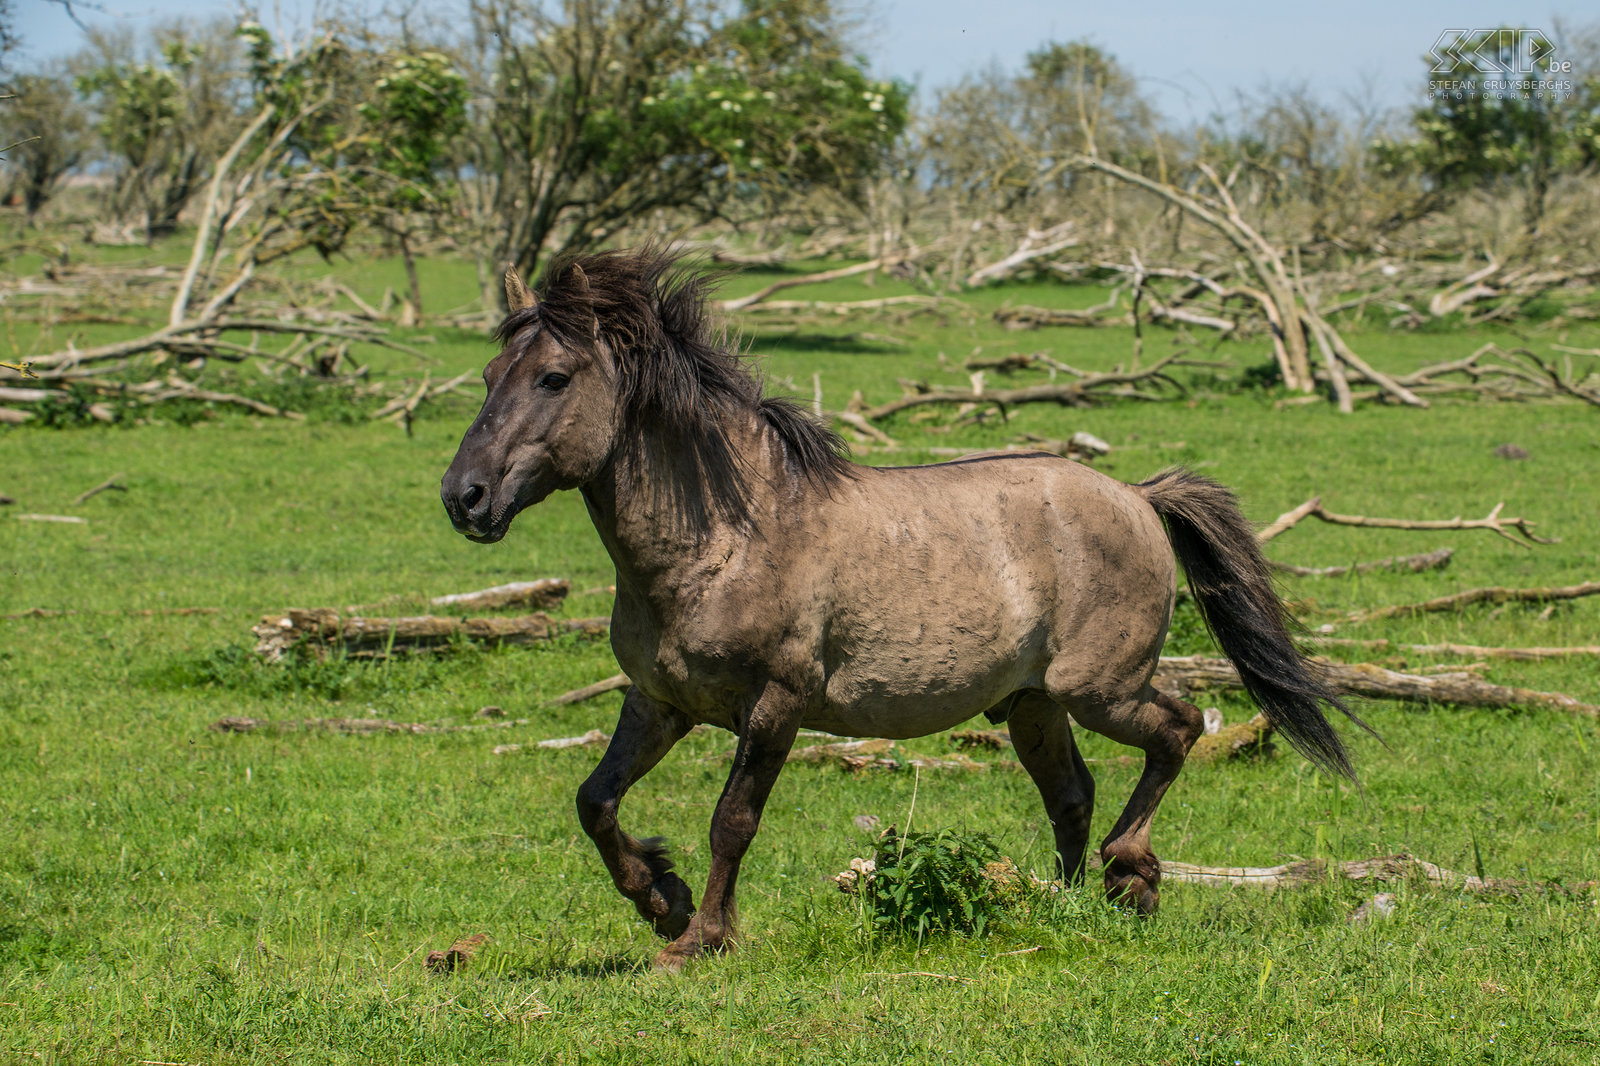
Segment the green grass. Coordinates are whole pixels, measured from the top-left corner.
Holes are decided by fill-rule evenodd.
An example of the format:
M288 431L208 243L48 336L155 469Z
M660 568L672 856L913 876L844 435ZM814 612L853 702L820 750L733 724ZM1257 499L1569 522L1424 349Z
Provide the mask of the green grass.
M615 672L605 641L571 637L540 647L267 668L249 660L250 626L271 609L423 597L549 574L573 579L569 618L605 612L610 566L575 496L552 497L494 547L468 545L450 531L435 490L477 400L467 395L423 410L414 434L321 410L299 425L216 412L141 425L0 429L0 489L20 502L0 511L0 614L41 607L82 613L0 622L0 1062L899 1062L936 1055L957 1062L1592 1062L1600 1052L1600 927L1596 897L1479 897L1405 884L1388 919L1348 921L1373 888L1337 882L1273 894L1168 884L1159 917L1144 922L1106 906L1092 889L1018 904L980 937L911 941L867 935L859 905L825 879L874 845L851 821L862 813L905 828L915 792L914 828L985 831L1024 868L1048 873L1050 830L1023 774L866 774L794 765L780 779L741 878L742 950L668 978L647 972L657 944L608 880L572 811L572 796L597 756L586 749L493 756L494 745L611 728L620 695L553 709L548 697ZM1319 492L1332 510L1418 517L1479 516L1500 500L1561 542L1529 550L1483 533L1407 533L1304 525L1273 543L1275 557L1311 566L1454 546L1449 570L1289 583L1312 625L1350 607L1418 600L1480 585L1558 585L1599 578L1600 421L1581 406L1442 403L1431 410L1274 408L1275 391L1227 395L1198 376L1191 401L1082 410L1023 407L1008 424L892 423L907 449L871 461L926 462L929 447L1000 447L1025 431L1058 438L1086 428L1115 446L1102 468L1129 481L1181 461L1230 483L1261 522ZM1341 788L1292 755L1186 770L1162 807L1154 842L1162 857L1209 864L1270 864L1296 856L1347 859L1405 850L1464 873L1573 882L1600 878L1600 727L1559 713L1372 704L1362 710L1388 744L1354 738L1364 789ZM974 314L850 321L762 336L759 318L745 322L770 384L806 397L820 373L827 403L897 396L899 377L960 384L967 354L1040 350L1093 369L1126 359L1127 330L1002 332L986 316L995 305L1064 298L1047 285L973 293ZM628 796L625 827L668 837L691 884L706 875L706 827L732 740L716 733L692 736ZM1340 629L1350 636L1510 645L1600 643L1600 601L1539 608L1475 609ZM219 734L206 726L229 714L276 719L353 715L464 722L488 703L535 724L480 733L358 738L318 734ZM1368 358L1393 369L1463 353L1506 332L1399 335L1360 333ZM1486 677L1600 702L1600 669L1593 662L1491 663ZM1098 780L1097 835L1110 827L1138 772L1108 740L1079 733ZM482 364L493 350L481 335L430 329L434 379ZM422 955L477 931L496 938L462 974L426 974ZM400 277L396 263L336 265L371 300ZM395 353L361 352L384 379L416 378L423 368ZM1268 358L1263 340L1221 345L1213 356L1248 366ZM429 286L470 292L471 268L436 262ZM818 297L857 298L909 290L838 282ZM129 490L71 504L77 493L120 471ZM16 521L16 511L78 514L86 526ZM1553 330L1530 339L1595 347L1597 334ZM191 605L215 614L141 616L126 611ZM1217 696L1230 722L1251 713L1237 697ZM1507 440L1529 449L1524 463L1492 455ZM934 736L902 747L942 755L949 742ZM128 336L137 327L84 326L85 336ZM34 342L20 317L10 328L24 354ZM1151 358L1172 335L1148 332Z

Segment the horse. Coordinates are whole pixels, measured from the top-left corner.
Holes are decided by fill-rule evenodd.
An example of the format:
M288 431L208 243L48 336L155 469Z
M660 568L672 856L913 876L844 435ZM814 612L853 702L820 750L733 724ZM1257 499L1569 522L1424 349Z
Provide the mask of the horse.
M1043 798L1063 878L1083 879L1095 785L1073 738L1072 722L1145 752L1143 774L1100 848L1106 895L1147 915L1158 909L1161 869L1150 843L1151 820L1204 725L1199 709L1150 685L1174 608L1177 556L1206 623L1270 723L1315 764L1353 779L1351 759L1321 708L1335 708L1361 724L1291 641L1291 622L1237 499L1222 485L1179 467L1133 486L1051 453L987 453L927 466L877 468L849 462L843 441L791 400L764 396L761 381L707 315L708 282L671 252L649 248L570 257L548 270L534 293L511 268L504 277L510 311L496 332L501 349L483 371L488 394L441 483L441 499L455 529L477 543L500 541L518 513L559 490L578 490L617 574L610 643L630 682L610 745L576 795L577 815L619 890L667 942L654 963L670 971L736 940L735 882L767 799L801 727L849 737L913 738L945 730L980 714L1008 726L1018 758ZM710 873L698 907L660 838L637 839L618 825L623 796L699 723L736 733L736 755L710 825Z

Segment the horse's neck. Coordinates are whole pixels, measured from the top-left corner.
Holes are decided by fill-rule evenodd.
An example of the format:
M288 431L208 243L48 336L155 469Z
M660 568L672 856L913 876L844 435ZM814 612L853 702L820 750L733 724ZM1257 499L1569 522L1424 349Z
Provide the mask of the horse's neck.
M615 456L582 491L592 520L615 565L619 579L647 594L671 595L676 586L710 559L727 557L734 542L748 540L763 524L763 517L773 512L775 496L788 492L789 475L780 459L782 447L773 448L772 430L755 418L728 426L729 440L742 461L751 528L738 525L709 505L704 526L690 521L674 502L681 505L683 484L665 489L674 479L692 478L695 474L682 468L686 457L666 454L665 449L643 448L631 463Z

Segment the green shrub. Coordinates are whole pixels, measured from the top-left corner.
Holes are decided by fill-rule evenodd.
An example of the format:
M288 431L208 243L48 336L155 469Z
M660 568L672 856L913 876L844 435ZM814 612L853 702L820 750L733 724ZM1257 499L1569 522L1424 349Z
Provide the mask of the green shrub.
M1020 884L1011 865L1002 861L998 848L985 833L963 834L946 828L934 833L909 833L902 837L891 828L879 839L873 876L867 878L861 892L866 916L872 932L913 935L919 940L933 932L979 934L1000 915L1008 896L1016 893ZM1011 874L1008 878L995 876L1001 866Z

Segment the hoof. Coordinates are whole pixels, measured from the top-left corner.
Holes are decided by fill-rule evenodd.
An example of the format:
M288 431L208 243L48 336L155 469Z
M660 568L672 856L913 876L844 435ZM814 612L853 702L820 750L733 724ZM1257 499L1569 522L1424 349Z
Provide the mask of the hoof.
M652 967L659 972L679 972L689 961L704 955L727 952L733 948L732 938L698 926L696 922L690 922L689 927L670 944L659 952Z
M1104 881L1107 898L1116 905L1133 908L1140 916L1150 916L1157 912L1159 905L1159 865L1152 860L1147 869L1142 870L1122 860L1112 859L1105 867Z
M695 955L680 952L670 945L658 953L653 963L652 969L658 973L679 973Z
M686 883L673 873L666 873L651 886L651 892L647 905L639 908L642 915L651 921L656 934L670 941L675 941L684 934L696 912L692 892Z

